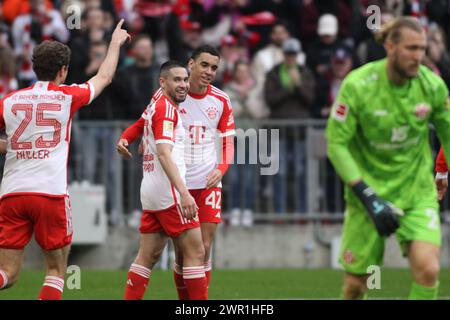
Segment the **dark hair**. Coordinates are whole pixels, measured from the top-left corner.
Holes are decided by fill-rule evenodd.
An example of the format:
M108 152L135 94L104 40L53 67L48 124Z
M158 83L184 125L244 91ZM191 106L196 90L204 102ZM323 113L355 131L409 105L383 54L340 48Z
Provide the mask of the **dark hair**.
M131 48L134 48L139 41L144 40L149 40L151 44L152 42L152 41L151 37L146 34L140 34L136 36L132 39Z
M178 61L174 60L169 60L161 65L160 69L159 76L162 77L166 78L168 74L168 71L172 70L170 69L181 67L179 68L184 68L187 70L185 65L182 63Z
M412 30L419 33L424 32L424 30L420 22L417 18L409 16L404 16L400 17L397 17L383 25L379 31L375 33L375 38L378 44L383 45L387 39L391 40L395 43L398 43L401 35L401 30L405 28Z
M194 50L192 54L190 59L195 60L203 53L207 53L211 55L219 57L220 60L220 54L218 50L214 47L210 45L203 45L198 48Z
M38 79L42 81L51 81L55 79L57 75L58 71L60 71L63 66L68 66L70 61L71 52L69 47L66 45L57 41L52 41L46 40L34 48L32 58L33 65L33 69Z

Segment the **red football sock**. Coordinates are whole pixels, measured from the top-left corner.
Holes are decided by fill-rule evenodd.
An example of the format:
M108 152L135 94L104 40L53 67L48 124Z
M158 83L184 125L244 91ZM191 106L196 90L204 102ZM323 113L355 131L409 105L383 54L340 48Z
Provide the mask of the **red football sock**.
M128 275L126 286L125 295L125 300L142 300L146 290L149 280L151 274L151 270L143 266L133 263L130 268Z
M0 289L2 289L6 287L8 283L8 277L6 273L7 272L5 272L1 270L0 271Z
M207 300L208 298L207 287L207 283L204 270L204 265L200 266L188 267L183 267L183 276L185 285L187 289L190 300Z
M56 276L47 276L46 275L45 280L38 297L39 300L61 300L64 287L64 278L63 278Z
M174 266L174 271L173 273L179 300L189 300L189 297L187 289L184 282L183 276L183 272L179 265L175 263Z

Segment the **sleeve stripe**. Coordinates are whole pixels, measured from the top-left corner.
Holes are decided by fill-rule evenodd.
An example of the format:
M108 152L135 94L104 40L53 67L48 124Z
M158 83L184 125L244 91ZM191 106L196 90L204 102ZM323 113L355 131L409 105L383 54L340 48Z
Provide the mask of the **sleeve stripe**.
M169 108L167 103L167 99L165 102L166 106L165 111L165 117L168 118L169 118Z
M170 104L168 100L166 100L166 111L165 115L167 119L174 120L175 112L175 108Z
M235 135L235 130L233 129L234 130L230 130L219 134L220 137L225 137L233 135Z
M167 138L162 138L157 140L156 139L155 144L159 144L163 143L167 144L174 145L174 142L171 140Z
M215 94L217 96L224 98L227 102L231 100L230 99L228 95L224 92L214 87L213 86L211 92Z
M90 91L90 96L88 104L89 104L93 101L95 94L95 88L88 80L88 83Z

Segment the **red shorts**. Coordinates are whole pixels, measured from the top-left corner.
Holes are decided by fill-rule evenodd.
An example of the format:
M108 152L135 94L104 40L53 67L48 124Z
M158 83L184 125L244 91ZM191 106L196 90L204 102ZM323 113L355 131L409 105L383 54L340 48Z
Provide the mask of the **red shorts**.
M173 206L167 209L158 211L150 211L144 210L141 219L141 225L139 229L141 233L157 233L163 231L170 237L174 238L178 237L181 233L189 229L192 229L200 227L198 219L188 220L184 218L180 209L176 206Z
M199 215L198 213L200 223L219 223L222 221L221 214L221 207L222 199L221 188L212 188L210 189L193 189L189 190L191 194L194 198L199 209Z
M45 250L52 250L61 248L71 243L72 237L72 226L70 201L68 197L60 198L55 198L43 196L27 195L17 195L3 198L0 203L0 247L10 249L24 249L30 240L34 231L36 242Z

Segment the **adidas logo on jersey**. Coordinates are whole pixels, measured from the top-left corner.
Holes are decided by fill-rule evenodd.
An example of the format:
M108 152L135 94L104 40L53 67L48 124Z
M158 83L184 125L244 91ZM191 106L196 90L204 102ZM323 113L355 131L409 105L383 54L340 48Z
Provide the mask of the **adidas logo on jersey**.
M181 115L182 114L187 114L186 110L183 108L180 110Z

